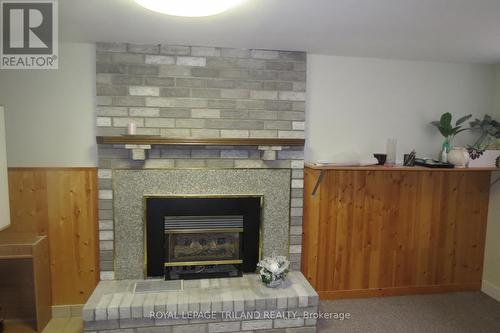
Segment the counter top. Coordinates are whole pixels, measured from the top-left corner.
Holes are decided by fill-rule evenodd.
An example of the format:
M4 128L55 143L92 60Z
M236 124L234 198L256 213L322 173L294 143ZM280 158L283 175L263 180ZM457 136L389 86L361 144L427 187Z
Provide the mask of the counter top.
M356 170L363 171L428 171L451 172L461 172L496 171L500 172L500 168L453 168L449 169L445 168L430 168L418 166L410 167L400 165L390 166L386 165L380 166L381 165L361 166L340 166L324 165L307 162L305 163L305 167L318 170L348 170L352 171Z

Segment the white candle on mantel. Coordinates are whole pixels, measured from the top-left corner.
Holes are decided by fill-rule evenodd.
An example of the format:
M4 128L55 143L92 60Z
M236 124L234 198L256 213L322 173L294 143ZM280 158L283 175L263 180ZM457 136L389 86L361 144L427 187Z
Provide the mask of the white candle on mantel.
M128 124L128 135L136 135L137 130L137 126L136 124L131 122L131 123Z

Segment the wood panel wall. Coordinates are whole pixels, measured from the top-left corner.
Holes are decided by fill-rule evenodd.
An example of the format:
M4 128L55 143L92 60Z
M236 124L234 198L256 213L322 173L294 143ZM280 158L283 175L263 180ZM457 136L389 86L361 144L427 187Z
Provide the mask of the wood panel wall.
M39 234L48 236L49 245L52 294L53 305L80 304L85 303L99 281L98 242L97 177L95 168L8 168L11 215L11 226L3 232L9 233L24 232L35 232Z
M402 171L385 171L328 170L315 196L311 195L320 171L306 168L305 173L302 271L323 299L329 299L461 290L479 290L481 284L489 192L490 172Z

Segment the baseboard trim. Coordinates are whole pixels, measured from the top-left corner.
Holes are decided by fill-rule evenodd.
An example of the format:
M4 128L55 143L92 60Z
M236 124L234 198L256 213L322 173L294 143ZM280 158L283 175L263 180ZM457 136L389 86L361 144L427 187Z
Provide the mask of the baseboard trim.
M77 317L81 317L82 315L83 304L79 304L75 305L53 305L52 308L52 317L55 318L60 318Z
M481 290L481 283L469 283L467 284L437 285L422 286L400 287L384 288L370 289L348 290L326 291L318 291L321 300L330 300L339 299L358 298L380 297L389 296L396 296L420 294L426 294L450 292L471 291L477 291Z
M482 283L481 291L499 302L500 302L500 287L486 280L483 280Z

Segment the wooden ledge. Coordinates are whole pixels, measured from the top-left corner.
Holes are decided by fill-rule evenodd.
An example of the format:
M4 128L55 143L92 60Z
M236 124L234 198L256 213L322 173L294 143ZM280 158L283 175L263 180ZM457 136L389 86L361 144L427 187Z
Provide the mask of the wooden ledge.
M182 139L176 139L157 136L144 136L140 135L128 136L97 136L96 140L98 144L121 144L144 145L209 145L232 146L304 146L306 140L302 139L265 138L230 138Z
M305 167L308 168L318 170L329 170L370 171L427 171L446 172L466 172L489 171L500 171L500 168L489 167L453 168L431 168L419 166L409 167L400 165L392 166L388 166L386 165L382 166L378 165L364 166L342 166L320 165L315 164L311 163L305 163Z

